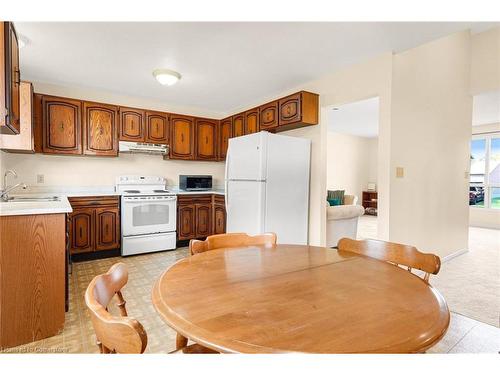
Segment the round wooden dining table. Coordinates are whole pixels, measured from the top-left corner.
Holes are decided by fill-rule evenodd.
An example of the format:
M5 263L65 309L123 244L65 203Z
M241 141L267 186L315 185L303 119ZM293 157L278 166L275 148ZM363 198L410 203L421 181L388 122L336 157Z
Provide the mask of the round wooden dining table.
M273 247L253 246L212 250L182 259L166 270L156 282L152 291L153 304L165 322L180 334L208 348L227 353L408 353L422 352L436 344L445 334L449 324L450 316L446 302L438 291L419 277L393 264L330 248L296 245L277 245Z

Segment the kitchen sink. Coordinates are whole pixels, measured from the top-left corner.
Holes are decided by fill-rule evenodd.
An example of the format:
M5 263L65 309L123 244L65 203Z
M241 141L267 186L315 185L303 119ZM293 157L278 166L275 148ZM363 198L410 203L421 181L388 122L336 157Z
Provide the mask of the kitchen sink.
M9 197L8 202L57 202L61 200L60 197L56 196L42 197L24 197L16 196L14 197Z

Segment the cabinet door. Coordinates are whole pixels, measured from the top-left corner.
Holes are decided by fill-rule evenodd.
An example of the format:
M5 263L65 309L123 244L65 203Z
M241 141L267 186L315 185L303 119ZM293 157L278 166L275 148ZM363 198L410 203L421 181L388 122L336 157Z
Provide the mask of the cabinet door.
M301 97L300 93L297 93L279 100L279 125L285 125L301 121Z
M91 252L94 248L94 231L95 209L89 208L84 208L80 209L74 209L70 216L70 228L69 232L70 238L70 251L72 254L76 253Z
M245 129L244 125L245 117L244 113L233 116L233 118L232 137L236 137L241 136L245 134Z
M82 154L81 133L81 102L76 100L69 99L50 96L43 96L42 101L43 121L42 119L43 135L43 152L53 154Z
M146 143L164 144L168 144L169 136L168 116L164 113L147 111L146 114Z
M117 125L118 117L118 107L96 103L83 102L83 153L88 155L111 156L118 156L118 129Z
M178 209L177 226L178 226L177 231L178 239L180 240L191 239L196 237L196 232L195 209L195 204L189 204L187 205L179 205Z
M211 235L212 228L211 221L212 212L212 208L211 204L195 204L196 212L196 238L205 237Z
M217 120L201 119L196 119L196 159L201 160L217 160Z
M226 214L225 209L223 205L214 205L214 227L213 234L221 234L226 233Z
M278 101L275 101L264 105L260 107L260 130L270 130L275 129L278 125Z
M120 241L119 234L120 232L119 227L120 223L119 210L118 208L95 208L95 251L120 248Z
M142 110L129 108L125 108L121 107L119 111L120 115L120 140L125 141L140 142L144 142L145 140L144 122L145 112Z
M257 108L252 110L245 112L245 124L244 129L245 135L259 132L260 131L259 124L259 109Z
M219 139L218 143L219 153L219 160L225 160L227 154L228 142L231 137L232 133L232 118L230 117L220 121L219 132Z
M175 159L194 159L194 121L193 117L177 115L172 115L170 123L171 130L170 145L170 158Z
M12 22L3 22L0 26L3 30L0 34L2 38L0 45L2 49L0 56L2 59L1 65L2 69L1 72L0 85L2 97L0 101L2 105L0 114L2 115L0 122L0 132L6 134L19 134L20 130L20 81L19 58L19 53L17 35Z

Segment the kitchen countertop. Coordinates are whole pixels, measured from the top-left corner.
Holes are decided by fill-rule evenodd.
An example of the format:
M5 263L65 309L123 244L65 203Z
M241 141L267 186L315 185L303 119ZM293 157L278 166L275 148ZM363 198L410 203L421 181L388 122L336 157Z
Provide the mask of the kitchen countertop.
M59 201L31 202L20 202L18 201L0 202L0 216L11 216L28 215L47 214L68 213L72 212L72 208L66 196L54 194L12 194L11 197L21 196L24 197L34 197L55 196L59 196Z
M29 187L26 192L20 192L9 195L12 197L39 197L56 196L60 198L60 201L38 202L0 202L0 216L34 215L39 214L70 213L72 209L67 197L73 197L96 196L111 196L122 195L114 191L114 187L90 187L86 188L78 187ZM187 191L181 190L176 187L167 187L168 191L177 195L189 195L212 194L225 195L224 189L215 189L204 191Z

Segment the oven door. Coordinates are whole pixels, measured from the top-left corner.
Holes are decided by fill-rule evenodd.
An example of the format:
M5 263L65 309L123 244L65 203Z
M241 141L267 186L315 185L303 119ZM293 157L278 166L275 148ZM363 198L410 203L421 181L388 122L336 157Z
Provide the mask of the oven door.
M127 236L171 232L176 231L176 196L124 196L122 199L122 235Z

